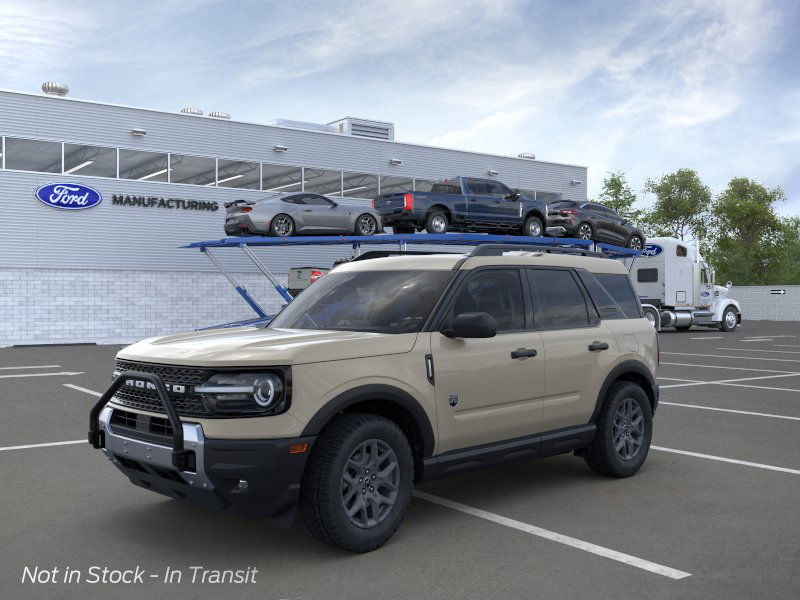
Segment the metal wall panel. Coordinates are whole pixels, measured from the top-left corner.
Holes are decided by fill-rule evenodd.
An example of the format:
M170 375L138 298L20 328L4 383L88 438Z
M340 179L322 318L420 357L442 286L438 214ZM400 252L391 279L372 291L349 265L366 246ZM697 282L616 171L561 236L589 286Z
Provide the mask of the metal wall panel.
M168 113L54 97L0 91L0 135L14 136L242 160L431 179L457 175L486 177L489 169L499 170L498 179L510 186L562 193L567 199L586 199L586 168L318 132ZM198 251L176 250L180 244L203 239L216 239L223 236L224 202L243 197L258 197L262 192L231 188L218 188L24 172L0 171L0 266L19 267L156 270L204 270L213 268ZM76 182L96 188L105 198L99 206L88 210L64 211L43 205L34 199L34 189L50 182ZM281 273L290 267L308 264L326 266L337 257L349 255L349 248L320 248L271 249L267 265ZM112 194L218 201L221 209L217 212L120 206L111 206ZM220 259L233 270L251 271L251 265L235 252L219 251ZM135 137L129 133L134 127L148 131L145 137ZM274 152L276 143L289 147L287 152ZM388 165L391 158L401 158L403 165ZM577 179L582 185L570 184Z

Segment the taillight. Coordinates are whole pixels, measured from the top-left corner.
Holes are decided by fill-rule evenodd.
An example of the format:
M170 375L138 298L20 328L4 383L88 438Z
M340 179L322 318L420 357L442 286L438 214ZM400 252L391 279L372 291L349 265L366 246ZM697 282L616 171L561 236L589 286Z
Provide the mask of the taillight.
M404 202L403 210L412 210L413 208L413 194L403 194Z
M316 270L312 270L310 276L310 282L313 283L322 277L323 273L320 271Z
M562 215L570 215L577 214L577 210L572 209L568 209L566 210L562 210L560 211Z
M251 212L252 208L250 207L243 207L241 210L242 213L247 213Z
M373 199L372 198L371 205L374 210L376 207L375 205L376 201L377 200Z

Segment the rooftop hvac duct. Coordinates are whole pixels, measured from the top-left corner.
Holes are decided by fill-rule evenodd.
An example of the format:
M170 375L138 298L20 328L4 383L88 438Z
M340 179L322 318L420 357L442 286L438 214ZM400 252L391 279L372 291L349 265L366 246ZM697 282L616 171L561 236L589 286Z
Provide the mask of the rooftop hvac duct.
M190 107L186 107L186 108L181 109L180 113L192 115L201 116L203 115L203 111L197 108Z
M46 82L42 84L42 89L45 94L55 96L65 97L69 92L69 87L67 84L55 82Z
M220 119L230 119L231 117L230 113L218 111L215 111L208 114L209 117Z
M527 152L524 152L519 154L518 155L519 158L531 160L535 160L535 154Z
M335 127L328 125L310 122L301 121L286 119L273 119L267 123L268 125L315 131L330 133L334 133L337 131Z

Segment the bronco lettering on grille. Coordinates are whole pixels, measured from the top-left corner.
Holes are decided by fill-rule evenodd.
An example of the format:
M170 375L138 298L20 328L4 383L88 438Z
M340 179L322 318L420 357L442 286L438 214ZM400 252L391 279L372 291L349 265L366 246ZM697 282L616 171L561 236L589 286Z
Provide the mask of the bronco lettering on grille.
M126 386L131 387L135 387L141 389L156 390L156 386L152 383L141 380L128 379L125 383ZM164 383L167 390L173 393L182 394L188 393L185 385Z

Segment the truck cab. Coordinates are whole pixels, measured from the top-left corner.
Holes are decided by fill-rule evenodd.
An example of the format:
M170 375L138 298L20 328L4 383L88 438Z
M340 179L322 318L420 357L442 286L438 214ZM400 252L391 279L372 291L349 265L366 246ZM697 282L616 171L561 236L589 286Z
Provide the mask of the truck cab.
M730 282L726 287L715 285L715 275L713 269L703 260L696 248L679 239L666 237L650 239L641 255L628 261L629 271L646 314L657 328L673 327L679 330L687 330L694 325L720 328L725 331L732 331L741 324L741 310L739 304L729 297Z

